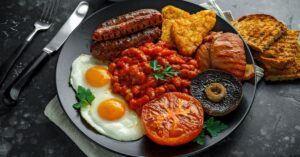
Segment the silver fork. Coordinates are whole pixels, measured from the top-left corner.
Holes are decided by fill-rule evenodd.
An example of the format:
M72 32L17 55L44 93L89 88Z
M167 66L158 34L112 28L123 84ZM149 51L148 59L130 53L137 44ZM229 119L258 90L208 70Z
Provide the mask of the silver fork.
M1 66L0 64L0 88L2 84L11 68L16 61L21 55L27 46L36 34L38 32L42 30L46 30L50 28L52 24L53 18L58 6L58 0L48 0L50 1L49 3L45 3L43 9L40 19L34 23L34 30L30 33L26 39L11 55Z

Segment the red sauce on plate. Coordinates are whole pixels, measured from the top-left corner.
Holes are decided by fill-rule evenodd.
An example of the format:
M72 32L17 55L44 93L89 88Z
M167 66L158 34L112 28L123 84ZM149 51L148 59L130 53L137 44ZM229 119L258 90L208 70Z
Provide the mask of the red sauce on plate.
M112 62L109 66L109 71L112 75L112 80L111 80L113 92L121 94L129 104L129 107L134 110L138 113L140 113L142 106L151 100L167 92L181 92L189 94L190 83L192 78L196 77L200 73L198 66L197 61L190 57L185 57L180 55L174 50L172 50L170 46L163 42L158 42L157 44L151 43L147 43L137 48L130 48L123 51L119 57ZM164 69L168 65L180 73L176 75L171 77L167 77L166 81L154 79L154 71L151 67L149 62L153 60L157 60L158 64L161 65L161 69Z

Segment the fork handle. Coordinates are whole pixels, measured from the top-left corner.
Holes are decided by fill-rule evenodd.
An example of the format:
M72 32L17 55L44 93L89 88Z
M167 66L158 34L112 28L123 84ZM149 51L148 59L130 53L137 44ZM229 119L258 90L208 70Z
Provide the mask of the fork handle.
M0 87L1 85L5 79L8 73L13 65L20 56L25 49L29 43L29 41L25 40L11 55L1 66L0 64Z
M4 105L8 106L14 106L14 105L17 101L20 93L24 86L31 78L34 73L42 64L44 62L48 59L50 55L47 53L43 51L40 55L33 60L22 72L9 86L5 91L4 94L4 98L2 99L6 100L7 104Z

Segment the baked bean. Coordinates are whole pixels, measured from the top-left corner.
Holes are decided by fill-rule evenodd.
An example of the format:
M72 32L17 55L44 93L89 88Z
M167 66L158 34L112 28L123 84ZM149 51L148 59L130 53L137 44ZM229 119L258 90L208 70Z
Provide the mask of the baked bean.
M178 77L174 77L172 80L172 81L176 88L177 87L181 87L181 79Z
M134 95L137 95L138 94L140 90L140 86L136 85L132 87L131 90Z
M160 65L165 66L169 65L169 63L167 59L159 56L158 58L157 56L157 61Z
M146 93L149 97L150 99L154 99L155 97L155 93L154 88L147 88Z
M190 82L191 81L187 80L182 79L180 84L181 84L182 87L189 87L190 86Z
M182 91L184 93L189 94L189 90L187 88L183 88Z
M179 65L172 65L172 68L178 71L180 70L181 66Z
M166 89L165 91L165 88L162 86L155 88L155 92L157 95L161 95L161 94L165 93Z
M125 95L125 100L128 101L129 101L133 98L133 94L131 93L127 93L126 97Z
M167 91L172 92L176 91L176 87L172 84L166 84L166 87Z
M198 67L198 64L196 60L194 59L192 59L188 61L188 64L195 66L193 67Z
M181 67L183 69L190 69L190 66L187 64L182 64Z

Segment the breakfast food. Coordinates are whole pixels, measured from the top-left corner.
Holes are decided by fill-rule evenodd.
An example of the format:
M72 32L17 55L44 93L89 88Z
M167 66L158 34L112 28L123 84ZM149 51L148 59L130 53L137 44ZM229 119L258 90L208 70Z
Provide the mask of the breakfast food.
M253 49L259 52L263 52L265 50L269 48L269 46L273 44L275 40L279 38L287 29L285 25L272 16L271 15L259 14L255 14L251 15L243 16L236 21L232 22L233 25L239 32L243 37L249 46Z
M231 74L217 70L207 70L196 77L192 80L191 87L191 94L202 103L205 112L212 116L223 116L228 114L237 108L240 103L242 96L242 86L240 82L234 77Z
M252 51L255 58L264 69L265 73L265 80L272 81L276 81L291 80L300 78L298 70L300 67L298 60L299 56L297 56L299 50L298 47L298 43L299 31L287 29L285 25L272 16L269 15L257 14L242 17L238 20L233 22L233 25L241 34L254 51Z
M175 20L171 28L171 36L180 54L186 56L192 56L195 51L196 51L197 47L201 44L204 37L205 36L212 30L216 22L216 13L213 11L209 10L205 10L192 15L188 18L183 18Z
M206 120L204 116L204 111L211 116L222 116L228 114L238 106L242 96L241 80L254 78L254 65L246 65L246 57L243 43L239 36L233 33L211 32L216 22L216 13L210 10L206 10L191 14L173 6L167 6L162 9L162 16L159 11L152 9L140 9L103 22L97 27L92 36L91 55L82 55L73 61L70 82L76 93L77 103L72 106L78 110L82 118L93 128L100 133L107 136L120 141L129 141L141 138L144 134L159 145L174 146L185 144L193 140L200 144L204 141L206 132L213 137L228 127L225 124L211 117ZM218 127L218 131L213 132L209 130ZM208 70L212 68L223 71Z
M98 28L110 26L119 24L125 22L129 20L131 20L137 17L153 14L159 14L159 12L157 10L153 9L141 9L139 10L135 10L137 11L130 12L126 14L121 15L115 18L112 18L106 21L105 21L98 26Z
M163 95L147 103L143 107L141 116L145 129L146 135L156 143L161 145L174 146L181 145L189 142L196 138L203 128L204 124L204 115L202 106L200 102L193 97L186 94L175 92L170 92Z
M176 51L169 49L169 45L161 41L156 44L152 43L147 43L137 48L130 48L122 52L122 54L109 65L109 71L112 75L112 82L113 92L121 94L129 104L130 108L140 113L142 106L146 103L160 95L165 93L178 91L179 92L188 93L191 79L195 77L199 72L196 60L189 57L183 57L177 54Z
M255 76L255 68L253 64L246 64L245 72L244 76L244 80L249 80Z
M183 10L173 6L168 5L170 6L165 6L162 10L163 23L162 24L162 31L161 40L164 41L173 46L175 46L175 44L172 39L171 36L171 28L176 19L184 18L188 18L190 15L189 13Z
M154 42L159 38L161 34L161 30L157 27L152 27L154 28L149 28L134 34L132 34L128 36L112 40L110 40L102 42L94 42L91 47L91 51L93 56L98 59L103 61L108 60L112 60L114 59L124 50L131 47L139 46L147 42Z
M111 77L107 69L107 64L100 62L91 56L89 55L80 55L72 64L72 69L70 79L70 83L75 91L79 94L78 97L84 96L79 93L82 88L88 88L95 96L95 98L90 105L85 105L80 107L80 113L83 119L93 128L100 133L107 136L117 140L124 141L128 141L135 140L141 138L144 134L143 127L139 118L135 112L129 109L125 100L120 95L114 94L111 90Z
M204 43L199 47L196 53L196 59L202 72L210 68L222 70L230 73L240 80L243 80L244 78L246 66L246 58L245 53L244 46L242 41L238 35L231 33L213 32L204 39Z
M269 68L264 65L263 66L265 70L265 80L272 81L277 81L292 80L299 79L300 77L300 45L298 45L298 48L295 57L295 64L292 65L284 69L285 70L273 68Z
M162 12L163 20L168 19L176 19L189 17L190 15L189 13L181 9L171 5L169 5L164 7L163 7L162 11L160 12Z
M148 14L136 16L133 18L128 18L122 22L120 23L116 22L116 24L103 27L100 27L95 30L91 38L95 41L102 41L114 39L126 36L133 33L152 27L161 25L162 21L161 13L158 11L156 11L152 10L154 11ZM127 18L122 18L128 16L126 15L121 15L123 16L116 19L125 19ZM105 24L101 24L101 26L106 25L108 24L106 23L114 23L112 22L105 22Z
M269 49L257 54L257 60L268 67L272 68L281 69L291 66L295 64L295 55L297 51L298 43L299 32L294 30L287 30L287 32L285 33L269 47Z

